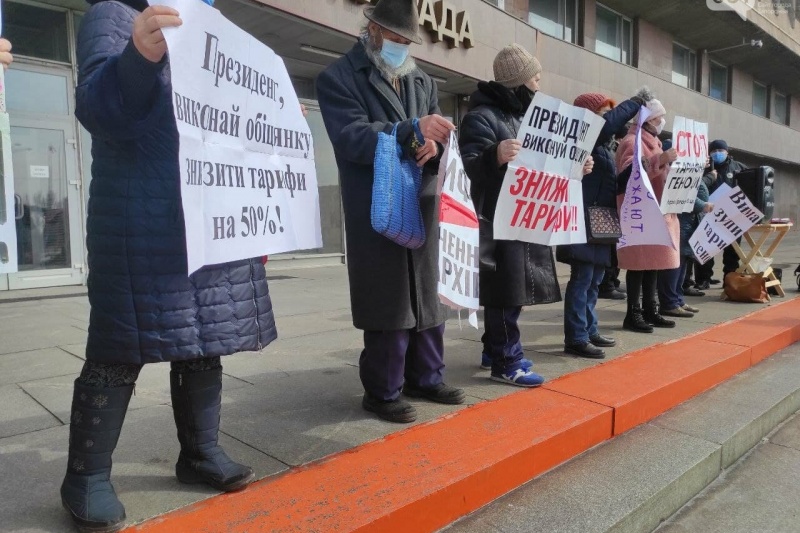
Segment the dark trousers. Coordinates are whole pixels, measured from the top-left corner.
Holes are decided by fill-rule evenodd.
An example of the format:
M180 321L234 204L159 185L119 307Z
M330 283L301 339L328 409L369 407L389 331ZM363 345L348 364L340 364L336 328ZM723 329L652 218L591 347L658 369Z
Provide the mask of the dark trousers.
M739 268L739 258L736 252L732 246L727 246L723 251L723 277L729 273L734 272ZM737 243L741 243L741 238L737 239Z
M398 399L404 381L417 387L430 388L442 383L444 366L443 357L444 352L443 337L445 325L423 330L364 331L364 349L361 354L359 365L360 376L365 391L375 398L386 401L392 401Z
M600 284L599 293L610 292L620 287L621 283L619 279L620 270L618 267L618 262L617 258L616 247L612 247L611 258L611 266L606 268L605 271L604 276Z
M657 301L657 271L653 270L639 271L629 271L626 272L627 298L629 307L637 307L641 306L645 311L654 311Z
M681 257L681 264L678 268L658 271L657 285L660 305L662 309L671 310L685 305L682 288L687 264L685 257Z
M493 370L504 370L508 371L515 370L523 358L523 351L520 339L520 332L518 324L518 320L522 310L521 306L496 308L492 307L485 307L484 312L485 332L482 338L484 353L491 356Z
M698 263L696 276L695 281L698 285L705 282L710 282L713 276L715 262L713 258L709 260L709 261L702 265Z
M700 266L693 256L681 256L681 263L685 262L686 265L684 277L682 283L682 289L687 289L695 285L695 278L699 278L700 274Z

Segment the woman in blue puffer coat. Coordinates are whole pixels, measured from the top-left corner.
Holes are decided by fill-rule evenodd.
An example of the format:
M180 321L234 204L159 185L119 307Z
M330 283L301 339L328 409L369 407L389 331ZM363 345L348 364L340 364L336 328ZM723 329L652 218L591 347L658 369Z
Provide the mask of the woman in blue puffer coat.
M606 357L602 348L615 346L615 339L601 335L598 330L598 321L595 309L599 293L599 288L606 270L611 264L612 244L586 244L557 246L557 260L571 265L571 276L566 289L564 325L565 335L565 352L582 357L600 359ZM616 208L616 169L613 143L615 134L623 130L626 124L637 115L643 103L642 98L634 97L617 105L606 96L598 93L586 93L577 97L574 102L575 106L584 108L604 117L606 121L597 140L592 153L594 164L593 171L582 179L582 186L584 207L595 206Z
M189 276L179 178L178 135L172 107L169 63L161 28L182 24L177 12L167 7L148 7L146 0L90 1L93 5L82 21L78 42L79 81L76 93L76 116L92 136L93 162L87 225L88 285L91 313L85 365L75 384L71 416L68 467L61 489L62 503L82 530L116 531L122 527L126 514L110 482L111 460L137 376L144 364L170 361L172 406L181 448L175 474L183 483L205 483L225 492L241 489L255 478L252 470L231 460L218 444L222 369L219 357L243 351L259 351L277 337L264 267L259 258L206 267Z

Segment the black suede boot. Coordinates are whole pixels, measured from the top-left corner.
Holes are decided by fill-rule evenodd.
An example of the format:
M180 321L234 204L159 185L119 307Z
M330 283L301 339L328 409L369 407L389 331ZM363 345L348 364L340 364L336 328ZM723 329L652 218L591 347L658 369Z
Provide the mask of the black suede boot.
M653 328L644 318L642 309L637 305L630 305L629 303L627 313L623 323L623 328L630 331L644 333L653 333Z
M643 314L646 321L654 327L663 328L673 328L677 325L674 321L664 318L659 311L659 306L657 303L649 302L646 307Z
M125 511L110 482L112 454L117 444L134 385L108 388L91 387L80 384L76 380L72 405L69 444L69 452L67 472L61 487L62 506L69 512L80 532L116 532L123 528L126 516Z
M204 483L224 492L230 492L243 489L253 481L255 477L252 468L233 462L218 443L218 436L221 404L222 368L218 368L196 372L179 373L173 370L170 375L172 404L181 450L176 467L176 475L180 482L189 484Z

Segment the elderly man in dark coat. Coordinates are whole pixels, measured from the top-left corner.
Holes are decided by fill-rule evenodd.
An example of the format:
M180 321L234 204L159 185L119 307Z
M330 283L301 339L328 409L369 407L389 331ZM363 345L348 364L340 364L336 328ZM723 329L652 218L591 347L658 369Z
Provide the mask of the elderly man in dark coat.
M455 404L464 402L463 391L443 384L443 335L446 316L437 296L439 226L436 176L442 148L454 126L440 115L436 87L431 78L419 69L408 53L410 42L421 43L416 2L412 0L381 0L376 6L366 8L367 27L351 50L322 73L317 80L318 99L328 133L332 141L340 174L347 238L347 256L354 327L364 330L364 348L360 360L360 374L364 389L362 408L392 422L410 422L416 419L415 408L400 398L401 387L405 396L426 398L435 402ZM373 230L370 217L374 174L374 161L379 132L390 134L396 124L398 141L424 170L420 202L427 239L421 248L414 250L401 247Z
M112 457L138 374L144 364L171 361L171 399L181 450L175 469L178 480L184 483L204 483L224 492L242 489L254 479L252 468L233 462L218 444L222 380L220 357L243 351L259 351L277 337L264 267L258 258L205 267L188 276L184 222L179 183L179 139L172 107L169 61L161 28L181 25L178 12L163 6L148 7L146 0L89 0L92 5L82 23L77 45L79 77L76 93L76 116L92 136L92 179L87 219L88 289L91 312L85 364L75 383L72 405L67 472L61 488L62 503L82 531L117 531L123 526L125 511L110 482Z

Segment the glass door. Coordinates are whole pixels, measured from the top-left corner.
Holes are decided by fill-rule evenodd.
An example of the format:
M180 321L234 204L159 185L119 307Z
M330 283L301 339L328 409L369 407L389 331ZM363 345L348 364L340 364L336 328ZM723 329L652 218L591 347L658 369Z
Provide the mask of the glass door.
M12 158L14 186L14 215L17 233L18 273L8 275L8 289L19 289L78 284L84 281L84 259L81 190L76 137L76 122L73 115L72 74L70 69L29 65L18 65L6 72L7 106L10 113Z

